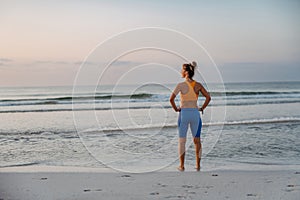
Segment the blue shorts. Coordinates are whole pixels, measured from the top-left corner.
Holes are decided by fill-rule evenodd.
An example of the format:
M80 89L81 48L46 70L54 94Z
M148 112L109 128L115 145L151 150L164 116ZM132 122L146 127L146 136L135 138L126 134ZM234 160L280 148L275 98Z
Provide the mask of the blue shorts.
M200 115L200 114L197 108L182 108L179 114L178 123L178 127L179 137L182 138L186 138L187 135L188 125L190 125L190 127L193 137L200 137L201 134L202 122Z

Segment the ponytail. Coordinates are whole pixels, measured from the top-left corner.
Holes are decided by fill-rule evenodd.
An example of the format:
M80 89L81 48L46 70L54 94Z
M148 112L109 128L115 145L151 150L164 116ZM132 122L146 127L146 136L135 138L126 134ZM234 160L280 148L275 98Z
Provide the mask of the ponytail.
M192 62L187 64L183 64L183 66L184 70L188 72L188 74L189 78L193 79L191 78L194 76L195 72L195 68L197 65L198 64L194 61Z

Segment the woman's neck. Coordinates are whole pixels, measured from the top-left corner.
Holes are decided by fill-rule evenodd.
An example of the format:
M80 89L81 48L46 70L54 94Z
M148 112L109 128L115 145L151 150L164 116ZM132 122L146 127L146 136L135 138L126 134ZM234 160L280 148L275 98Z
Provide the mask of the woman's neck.
M185 81L191 82L194 80L188 77L184 78L187 80Z

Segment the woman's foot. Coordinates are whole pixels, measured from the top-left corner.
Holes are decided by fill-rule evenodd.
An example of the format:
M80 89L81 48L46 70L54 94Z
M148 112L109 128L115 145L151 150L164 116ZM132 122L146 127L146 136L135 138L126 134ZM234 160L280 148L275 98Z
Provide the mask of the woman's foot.
M184 167L180 166L176 168L180 171L184 171L186 169Z
M196 158L196 164L195 169L198 171L200 171L200 166L201 158L197 157L199 158Z

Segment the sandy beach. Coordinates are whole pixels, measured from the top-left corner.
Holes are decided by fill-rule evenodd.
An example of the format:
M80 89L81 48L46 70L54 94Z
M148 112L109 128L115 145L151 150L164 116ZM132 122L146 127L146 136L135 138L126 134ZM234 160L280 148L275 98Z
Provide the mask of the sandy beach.
M1 169L0 176L1 183L0 188L0 200L17 199L27 200L40 199L62 199L66 200L83 199L121 199L125 200L134 199L140 200L145 199L235 199L299 199L300 193L300 171L296 170L272 171L246 171L232 170L198 172L188 171L184 172L170 171L165 171L137 174L126 173L98 170L96 168L44 167L36 167L27 166L19 167L6 168Z
M0 0L0 200L209 200L300 200L300 16L300 0L214 1L195 0L187 1L116 1L108 0L72 1L52 1Z

